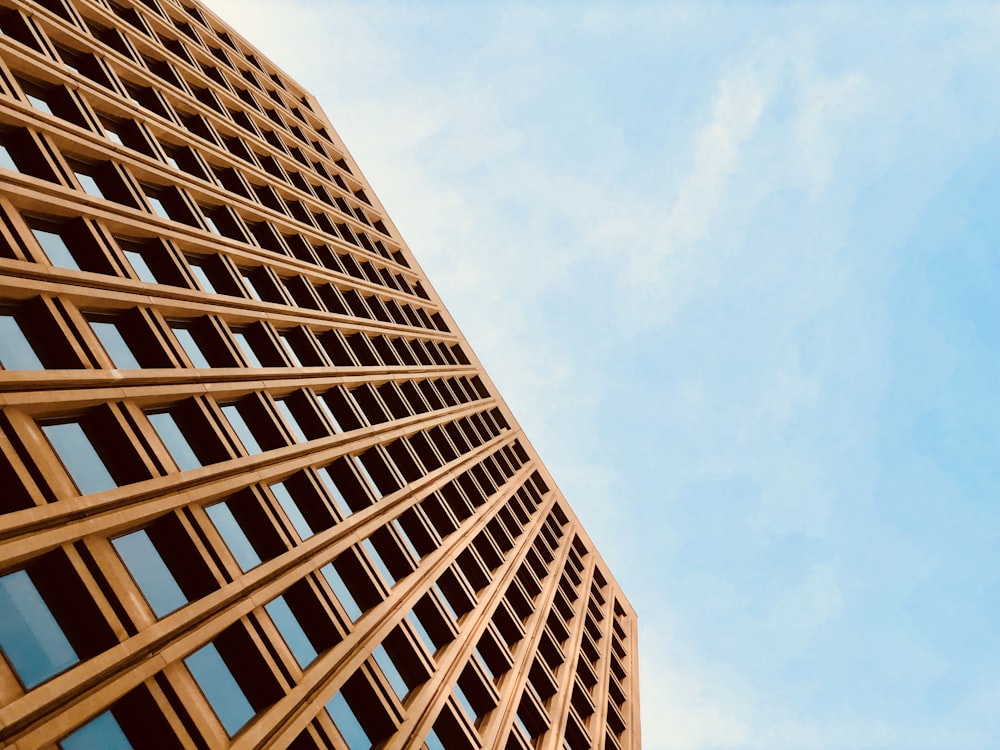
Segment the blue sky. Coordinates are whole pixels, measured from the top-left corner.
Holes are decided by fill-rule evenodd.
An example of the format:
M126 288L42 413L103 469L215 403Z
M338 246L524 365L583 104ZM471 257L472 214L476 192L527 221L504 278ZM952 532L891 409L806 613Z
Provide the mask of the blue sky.
M995 748L1000 746L1000 215L1000 5L983 3L507 3L215 0L209 3L319 99L640 613L644 746L649 750L903 748Z

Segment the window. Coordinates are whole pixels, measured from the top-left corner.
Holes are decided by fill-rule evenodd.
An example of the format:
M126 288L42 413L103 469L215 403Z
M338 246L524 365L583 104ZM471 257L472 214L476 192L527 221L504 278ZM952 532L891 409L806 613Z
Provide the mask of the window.
M181 471L185 471L199 467L203 465L182 431L175 415L170 412L160 412L147 415L151 423Z
M9 151L5 145L0 144L0 167L13 171L19 171L18 167L11 156Z
M199 284L203 290L212 293L217 293L215 288L208 276L205 266L205 261L198 259L188 258L188 262Z
M258 368L262 367L261 363L249 341L245 332L237 331L232 334L236 340L240 348L251 367Z
M0 313L0 367L6 370L37 370L45 368L27 338L23 329L13 314L7 313Z
M320 568L320 572L329 584L336 597L353 623L363 614L362 610L351 593L347 588L340 574L332 563Z
M184 659L186 665L225 729L230 736L234 734L254 716L255 712L248 699L219 653L214 643L210 643Z
M280 596L265 605L265 609L288 646L300 667L305 667L315 659L318 653L284 597Z
M112 543L157 617L162 617L185 605L188 601L145 529L115 539Z
M106 197L94 177L87 173L80 171L74 171L74 174L84 191L88 194L94 197L102 198Z
M313 531L296 502L293 498L287 486L283 483L277 483L269 486L272 492L291 523L302 540L306 540L313 535Z
M103 750L132 750L132 745L127 739L121 728L111 712L104 712L59 742L60 750L92 750L97 747Z
M88 494L114 488L117 484L89 438L81 422L67 422L42 426L43 432L55 450L69 474L82 494Z
M52 264L59 267L80 270L80 266L76 261L67 243L62 234L51 230L32 227L32 233L47 257Z
M137 250L123 248L123 251L128 261L138 278L142 281L150 283L157 283L157 279L142 253Z
M137 360L116 323L104 321L90 321L91 328L97 336L115 367L119 369L140 369L141 365Z
M171 329L195 368L202 369L209 369L211 366L189 327L185 325L177 324L173 324Z
M261 563L261 559L244 530L226 503L219 503L208 507L205 510L213 524L232 554L240 568L245 572L255 567Z
M278 409L295 438L299 442L307 442L308 440L303 431L299 423L295 418L289 404L289 399L276 399L276 405Z
M338 692L325 706L343 739L351 750L360 750L372 747L372 742L341 692Z
M262 449L260 445L236 403L220 407L227 418L249 454L261 453Z
M0 610L5 614L0 620L0 646L25 685L31 688L75 664L79 660L76 652L66 637L45 601L26 571L22 570L0 577Z

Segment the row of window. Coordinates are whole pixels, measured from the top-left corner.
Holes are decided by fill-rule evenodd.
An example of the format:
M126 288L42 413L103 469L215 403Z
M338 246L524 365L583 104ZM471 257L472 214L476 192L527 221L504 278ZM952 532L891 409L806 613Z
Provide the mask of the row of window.
M110 6L115 15L126 21L127 27L115 24L116 28L108 28L106 18L99 8L81 4L87 18L68 12L65 6L54 0L52 4L60 18L105 44L137 66L143 66L159 78L185 94L199 98L205 89L185 80L201 80L230 97L237 111L248 106L328 159L333 144L323 124L312 125L296 104L285 105L279 89L266 89L266 96L298 121L291 125L274 109L261 105L246 87L246 83L265 91L253 73L244 69L239 70L239 79L230 79L222 70L237 71L226 52L203 42L194 28L182 20L177 27L184 39L165 24L155 24L161 31L152 30L140 11L114 4ZM9 10L0 14L0 26L6 35L44 55L58 59L76 72L109 89L117 89L113 70L100 56L92 53L93 45L87 37L75 39L59 29L48 35L42 28L50 22ZM349 175L350 169L338 157L337 166ZM81 42L88 48L84 50L65 46ZM307 136L302 126L310 130L320 141ZM184 77L179 74L175 60L181 62ZM139 36L132 35L127 28L139 31ZM304 97L299 100L309 109L308 101ZM61 40L53 45L50 36ZM191 48L188 39L196 44Z
M77 662L110 647L109 631L62 553L53 553L34 560L26 569L0 577L0 597L9 596L11 617L0 624L0 646L25 685L30 688ZM454 592L464 579L462 571L452 566L372 654L370 662L344 685L328 706L334 722L351 747L367 746L394 729L393 717L373 709L370 699L380 685L388 685L401 705L409 692L431 674L430 654L456 636L454 624L466 610ZM299 667L305 669L320 653L339 642L352 622L384 596L382 587L391 585L388 559L406 549L419 556L411 544L391 552L384 539L373 535L262 607ZM239 623L185 659L186 666L229 734L234 734L262 708L274 702L284 691ZM146 528L115 539L112 544L158 617L204 592L204 582L212 576L196 568L178 516L170 516ZM119 704L65 740L62 747L83 747L74 743L106 736L128 735L127 744L106 746L141 747L133 736L137 728L122 725ZM211 513L217 505L208 507L208 516L232 550L248 549L249 537L234 537L228 515ZM538 489L518 493L517 515L527 520L537 506ZM462 673L462 704L478 700L473 668ZM479 650L497 669L496 644L485 639ZM439 734L455 729L453 713L434 729ZM82 601L84 605L75 617L72 607ZM360 737L367 738L368 744L353 744ZM389 527L402 534L402 523Z
M297 199L283 199L268 185L253 185L238 170L228 167L213 167L187 145L161 152L161 157L174 168L221 187L231 193L290 215L308 226L305 235L298 231L282 232L271 222L242 215L228 202L221 203L213 196L196 201L165 174L137 180L120 164L106 160L104 156L66 155L63 168L62 154L36 134L22 128L0 129L0 167L55 182L59 181L56 174L70 174L61 181L94 197L111 200L133 209L149 211L157 216L363 281L381 286L395 293L428 297L417 281L411 282L382 263L389 261L399 264L406 260L399 252L390 252L380 239L372 240L363 232L355 232L348 223L332 219L326 210L312 211ZM132 122L128 127L118 122L117 131L105 130L107 136L132 143L145 142L149 152L159 151L163 147L150 135L138 140L135 132L143 127ZM359 262L348 252L337 252L323 239L330 237L368 252ZM51 111L54 105L38 97L30 95L33 105ZM330 198L330 205L338 211L337 200ZM70 221L62 234L75 226ZM380 265L371 263L377 257Z
M263 321L233 327L213 316L165 320L156 309L138 308L110 311L84 310L81 317L100 346L89 345L90 355L83 355L74 343L80 328L69 321L82 319L73 313L62 312L48 300L36 298L15 303L0 301L0 370L78 369L86 366L124 370L188 367L200 369L246 367L256 368L289 367L455 367L469 364L458 344L450 347L440 341L403 337L371 336L359 332L346 335L335 329L321 330L299 326L278 329ZM477 376L470 391L484 398L489 394Z

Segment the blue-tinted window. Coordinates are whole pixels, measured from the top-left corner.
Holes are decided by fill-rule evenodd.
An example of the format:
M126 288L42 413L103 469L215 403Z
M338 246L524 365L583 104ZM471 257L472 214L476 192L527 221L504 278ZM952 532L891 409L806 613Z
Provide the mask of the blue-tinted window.
M148 194L147 193L146 197L155 214L162 218L167 219L171 218L165 207L159 198Z
M246 334L242 332L234 332L233 335L251 367L260 368L262 365L253 348L247 338Z
M381 556L369 538L362 541L362 547L368 555L369 558L374 564L377 569L381 574L383 578L390 586L395 583L396 579L389 570Z
M265 605L265 609L284 639L300 666L304 668L315 659L318 654L299 622L283 597L279 597Z
M410 610L405 617L424 644L428 652L432 654L437 650L433 640L430 636L419 617L415 612Z
M171 326L171 329L195 368L206 369L210 367L210 364L196 341L191 331L187 327L179 326Z
M308 442L298 422L295 418L289 406L287 399L278 399L276 402L277 408L284 418L286 423L290 428L293 435L298 442Z
M212 293L217 292L209 279L202 262L198 260L189 259L189 264L194 274L203 290Z
M317 399L318 402L323 411L329 419L336 432L343 433L345 431L323 397Z
M454 687L453 692L456 698L467 718L474 724L477 718L477 715L475 710L462 689L460 685L456 683Z
M248 453L252 454L261 452L261 448L242 415L235 404L222 406L222 410L242 442Z
M444 605L446 609L450 614L453 620L458 621L458 615L447 596L446 597L436 582L431 588L437 593L439 599Z
M434 730L432 730L425 739L425 743L428 749L429 750L447 750L446 746L442 742Z
M18 322L13 315L5 314L0 314L0 367L7 370L36 370L45 368L35 353Z
M116 324L112 322L93 321L89 324L117 369L140 369L141 367Z
M26 94L29 101L34 108L51 115L53 113L50 106L47 101L38 96L30 94Z
M157 617L162 617L185 605L188 601L145 530L141 530L116 539L112 543Z
M103 198L105 197L96 181L91 175L81 172L75 172L74 174L85 192L95 197Z
M336 484L328 469L324 468L318 472L322 482L329 492L342 516L345 518L351 515L353 511L347 503L342 493Z
M342 737L351 750L366 750L371 747L372 742L345 699L341 693L337 693L326 705L328 711Z
M313 532L304 516L284 483L277 483L270 486L272 492L279 503L301 539L304 540L312 536Z
M59 233L33 228L32 233L51 263L55 266L65 268L80 270L79 266L62 236Z
M118 723L110 712L105 712L63 739L58 743L61 750L132 750L132 746L127 740Z
M157 279L143 256L140 252L133 250L124 250L124 253L136 274L142 281L150 283L157 283Z
M14 171L19 171L17 166L14 162L7 148L0 143L0 167Z
M188 668L227 732L232 735L241 729L254 715L254 711L245 695L220 655L214 644L210 643L184 660Z
M65 636L42 597L26 572L22 570L0 577L0 646L24 684L31 688L78 662L77 654Z
M362 614L362 610L344 583L339 573L331 563L320 568L320 572L328 582L337 598L352 621L356 621Z
M248 291L251 298L261 302L262 300L261 296L254 285L249 272L247 271L241 271L241 276Z
M373 656L398 698L402 701L410 690L395 664L383 646L380 645L373 650Z
M88 494L112 488L117 485L78 421L43 426L43 431L82 494Z
M245 572L260 564L261 560L244 531L229 508L225 503L219 503L206 508L206 512L241 568Z
M290 342L286 333L280 333L279 337L294 367L301 367L303 366Z
M161 412L147 415L150 421L181 471L185 471L203 466L186 438L181 431L173 414L169 412Z

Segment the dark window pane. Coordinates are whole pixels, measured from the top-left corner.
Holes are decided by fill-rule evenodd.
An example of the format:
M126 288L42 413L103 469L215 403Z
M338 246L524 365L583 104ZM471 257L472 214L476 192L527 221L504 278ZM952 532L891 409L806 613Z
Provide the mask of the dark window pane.
M48 607L26 572L22 570L0 578L0 646L25 685L30 688L75 664L79 659L57 623Z
M79 423L72 422L43 426L43 431L82 494L88 494L112 488L117 485Z
M157 617L162 617L186 604L187 600L144 529L113 540L112 544L126 565Z

